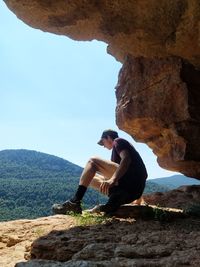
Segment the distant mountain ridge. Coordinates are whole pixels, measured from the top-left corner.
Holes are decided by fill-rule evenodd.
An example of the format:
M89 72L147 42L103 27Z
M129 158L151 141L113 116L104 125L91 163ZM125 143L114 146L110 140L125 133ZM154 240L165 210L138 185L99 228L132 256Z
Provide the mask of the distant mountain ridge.
M71 175L75 176L79 176L83 169L79 166L61 158L51 155L45 153L39 152L33 150L19 149L13 150L4 150L0 151L0 178L6 178L15 177L19 179L44 178L56 177L59 176L59 177L64 175L65 177Z
M174 189L180 186L185 185L200 185L200 181L196 179L184 176L185 175L172 175L174 176L159 178L149 180L159 185L166 186L170 189Z

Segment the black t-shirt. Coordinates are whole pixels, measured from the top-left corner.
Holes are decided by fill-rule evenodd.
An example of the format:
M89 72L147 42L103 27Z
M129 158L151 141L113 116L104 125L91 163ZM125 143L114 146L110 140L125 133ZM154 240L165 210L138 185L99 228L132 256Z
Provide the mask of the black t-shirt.
M120 152L126 149L129 153L131 158L131 162L127 171L124 176L119 179L119 184L124 185L125 185L126 188L130 187L135 187L136 184L144 184L146 180L147 176L147 173L146 168L142 159L131 143L130 143L126 140L122 138L116 138L114 141L111 158L111 161L115 162L119 164L121 160L120 156Z

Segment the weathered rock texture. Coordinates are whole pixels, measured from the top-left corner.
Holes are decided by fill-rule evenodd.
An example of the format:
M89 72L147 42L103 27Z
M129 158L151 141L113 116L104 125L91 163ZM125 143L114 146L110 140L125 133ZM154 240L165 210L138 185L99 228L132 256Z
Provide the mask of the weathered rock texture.
M158 161L161 166L168 169L182 172L187 175L200 179L200 155L198 147L200 143L199 136L200 131L199 90L200 81L198 68L200 67L200 0L133 0L129 1L117 0L57 0L36 0L30 1L4 0L7 5L18 17L31 26L42 30L64 35L76 40L91 40L96 39L108 43L108 51L117 59L124 63L119 79L119 85L117 89L117 123L120 128L128 132L137 140L147 143L158 157Z
M93 266L110 267L114 266L118 267L145 266L157 266L161 267L166 266L198 266L200 258L199 253L199 245L200 237L198 233L200 229L198 223L192 225L190 220L187 219L168 224L163 225L158 222L152 221L145 222L141 221L122 221L113 219L109 224L84 227L77 227L60 231L54 231L40 238L33 243L31 252L34 257L38 259L51 260L65 262L66 266ZM15 267L32 266L31 261L26 264L19 264ZM44 266L42 264L38 266Z
M162 207L168 207L180 209L184 209L186 210L195 205L198 204L200 205L200 186L198 185L195 185L191 186L182 186L178 188L164 193L160 192L155 193L146 195L145 194L144 198L147 203L151 205L159 205Z
M17 261L21 261L19 262L25 261L26 254L29 254L32 242L39 237L44 235L55 229L57 230L62 230L67 228L69 229L75 225L75 220L71 217L66 218L65 216L61 216L57 215L57 216L48 217L44 218L39 218L35 220L21 220L6 222L0 222L0 267L13 267Z
M56 0L35 0L31 1L23 0L3 0L8 6L18 17L31 26L46 31L58 34L66 35L76 40L92 40L94 39L101 40L109 44L109 52L113 54L119 60L123 61L127 54L131 54L135 56L156 57L164 57L174 55L187 59L195 64L200 65L200 49L199 45L200 39L199 23L200 17L200 4L198 0L163 0L159 1L155 0L132 0L128 1L120 0Z
M149 210L152 207L134 206L124 206L117 212L115 217L109 218L102 224L90 225L80 225L80 221L75 217L59 215L33 220L20 220L0 223L0 267L20 267L110 267L114 266L119 267L145 266L160 267L188 266L199 267L200 257L200 225L198 217L183 217L180 210L173 210L169 207L174 206L177 200L179 208L185 207L194 203L189 201L189 194L195 203L200 201L200 187L188 186L178 190L155 195L150 195L144 198L155 205L159 203L168 207L168 212L172 212L173 217L168 217L166 210L160 211L161 208L156 208L155 216L149 215ZM120 218L116 216L123 216L127 218ZM161 220L158 222L158 215Z
M138 58L134 58L128 56L120 72L118 84L116 88L117 104L116 112L117 116L117 123L119 127L132 135L137 140L147 143L158 157L159 165L165 168L169 168L174 171L179 171L188 176L200 178L200 151L196 146L200 141L200 71L196 70L191 64L185 62L179 58L154 59Z

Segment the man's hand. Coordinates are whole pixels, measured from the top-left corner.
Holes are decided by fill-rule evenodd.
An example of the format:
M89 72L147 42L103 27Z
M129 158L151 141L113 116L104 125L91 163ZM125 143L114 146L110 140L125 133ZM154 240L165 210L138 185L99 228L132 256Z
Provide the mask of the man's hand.
M100 192L107 195L109 194L109 188L114 187L112 186L116 185L116 181L115 183L114 179L110 178L112 179L110 179L101 183L100 188Z

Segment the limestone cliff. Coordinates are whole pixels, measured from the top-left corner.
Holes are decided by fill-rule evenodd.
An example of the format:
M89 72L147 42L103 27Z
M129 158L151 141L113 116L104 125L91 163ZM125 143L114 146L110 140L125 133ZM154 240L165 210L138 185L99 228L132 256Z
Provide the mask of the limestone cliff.
M118 126L133 136L136 140L147 143L158 157L158 162L162 167L172 170L179 171L187 175L200 179L200 154L198 149L200 132L199 90L200 80L200 0L132 0L128 1L118 0L44 0L22 1L12 0L4 0L7 5L16 15L30 26L54 33L67 36L76 40L91 40L96 39L108 43L108 52L125 64L120 73L117 89L117 105L116 114Z

